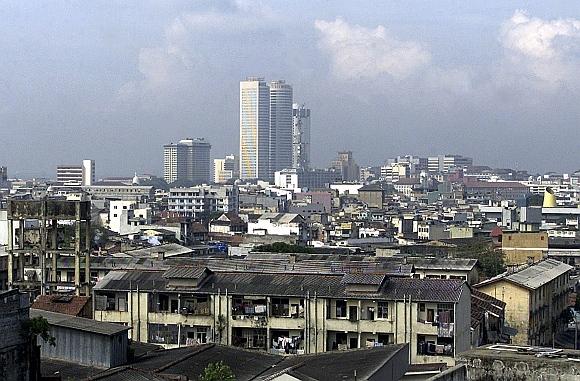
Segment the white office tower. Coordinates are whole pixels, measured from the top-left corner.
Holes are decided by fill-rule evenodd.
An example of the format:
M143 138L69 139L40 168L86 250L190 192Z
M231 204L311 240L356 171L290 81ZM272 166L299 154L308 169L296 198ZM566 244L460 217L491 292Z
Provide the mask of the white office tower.
M226 155L225 158L218 159L214 159L214 183L224 183L230 180L239 178L238 168L239 170L239 164L236 156L232 154L233 155Z
M310 164L310 109L306 108L302 105L295 103L293 105L293 118L292 137L293 141L292 144L293 148L292 157L292 168L309 170Z
M81 185L86 186L92 186L95 181L95 161L86 159L82 161L82 173L83 181L82 179L83 184Z
M57 166L57 181L66 186L74 187L87 186L91 186L95 180L95 164L94 160L83 160L82 165L61 165Z
M240 82L240 179L267 179L269 176L269 150L270 128L270 90L263 78L250 77L245 80Z
M210 143L203 138L188 138L175 143L168 144L164 146L164 180L169 184L179 181L196 184L209 183L211 170L210 153L211 147Z
M269 175L272 179L275 172L284 169L292 167L293 140L292 136L293 128L293 91L291 86L287 84L282 80L270 82L270 131L269 164L270 166Z

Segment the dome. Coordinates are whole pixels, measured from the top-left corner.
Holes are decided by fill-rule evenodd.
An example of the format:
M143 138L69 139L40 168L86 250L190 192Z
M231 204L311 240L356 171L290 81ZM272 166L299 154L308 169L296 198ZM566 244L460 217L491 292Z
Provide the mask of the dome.
M139 185L140 183L140 181L139 176L138 178L136 171L135 174L132 180L132 184L135 185Z

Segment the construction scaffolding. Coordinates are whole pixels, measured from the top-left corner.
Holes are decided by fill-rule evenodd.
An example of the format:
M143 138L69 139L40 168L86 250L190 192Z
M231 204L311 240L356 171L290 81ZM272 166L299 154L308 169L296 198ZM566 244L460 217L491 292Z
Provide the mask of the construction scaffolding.
M8 285L10 289L14 288L34 290L39 288L42 295L49 293L58 292L74 291L76 295L90 295L91 282L90 269L91 234L90 223L90 201L71 201L45 199L41 200L8 200ZM74 256L75 260L74 274L62 274L58 267L58 260L59 256Z

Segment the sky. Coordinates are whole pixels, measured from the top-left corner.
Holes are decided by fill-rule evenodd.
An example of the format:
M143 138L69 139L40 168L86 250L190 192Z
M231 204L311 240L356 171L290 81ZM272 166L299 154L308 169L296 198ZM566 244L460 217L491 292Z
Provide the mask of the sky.
M339 150L350 149L360 165L380 165L388 158L403 154L428 155L451 153L473 156L476 164L544 172L550 170L568 172L580 169L580 3L573 1L331 1L170 1L19 1L5 0L0 3L0 165L8 165L9 177L54 176L57 164L79 163L86 158L94 158L98 177L150 173L162 175L162 145L188 137L205 137L211 142L213 158L239 151L239 81L248 76L261 76L269 80L284 79L294 87L294 100L311 108L312 158L314 166L326 167Z

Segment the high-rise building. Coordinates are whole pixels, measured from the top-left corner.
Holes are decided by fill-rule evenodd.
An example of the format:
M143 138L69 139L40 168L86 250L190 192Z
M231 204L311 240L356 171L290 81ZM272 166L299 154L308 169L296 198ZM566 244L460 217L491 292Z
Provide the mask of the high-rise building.
M295 103L292 110L293 117L292 136L292 167L298 169L309 169L310 165L310 109L306 108L302 105Z
M223 158L218 159L214 159L214 183L224 183L232 179L237 179L239 176L238 168L239 170L239 164L236 156L232 154L233 155L227 155Z
M270 120L270 93L269 88L263 78L250 77L245 80L240 82L240 179L268 178L269 162Z
M291 86L287 84L283 80L271 81L269 85L270 91L270 128L269 135L270 139L269 144L269 177L273 178L275 172L283 169L292 167L293 141L293 91Z
M57 182L63 183L63 185L76 187L81 186L91 186L95 181L95 164L94 160L85 159L81 165L61 165L57 166Z
M337 159L332 162L331 167L339 171L341 171L342 175L343 181L359 181L360 176L360 172L359 167L356 163L353 158L352 151L342 151L338 153Z
M3 166L0 166L0 186L6 185L8 180L7 171L7 167Z
M170 184L176 181L182 181L197 184L210 183L210 156L211 144L203 138L188 138L179 141L178 143L171 143L164 146L164 180Z

